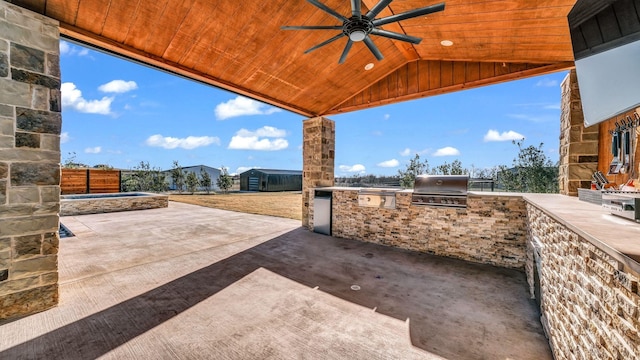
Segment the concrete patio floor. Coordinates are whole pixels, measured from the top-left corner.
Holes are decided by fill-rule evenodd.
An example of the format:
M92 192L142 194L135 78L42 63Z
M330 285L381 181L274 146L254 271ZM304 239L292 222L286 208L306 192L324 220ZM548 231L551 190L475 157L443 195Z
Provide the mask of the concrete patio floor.
M0 324L0 359L199 359L551 359L551 353L540 324L534 302L529 299L524 273L321 235L300 228L300 221L218 210L171 202L167 209L65 217L61 220L77 237L61 239L59 259L60 277L60 306L35 315Z

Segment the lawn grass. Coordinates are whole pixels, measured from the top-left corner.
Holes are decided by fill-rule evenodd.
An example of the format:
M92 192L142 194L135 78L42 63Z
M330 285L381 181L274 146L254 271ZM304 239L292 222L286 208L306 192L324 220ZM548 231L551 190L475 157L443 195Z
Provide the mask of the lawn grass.
M254 193L204 194L197 194L193 195L179 194L171 194L168 200L179 202L208 207L254 214L267 215L301 220L301 192L258 192Z

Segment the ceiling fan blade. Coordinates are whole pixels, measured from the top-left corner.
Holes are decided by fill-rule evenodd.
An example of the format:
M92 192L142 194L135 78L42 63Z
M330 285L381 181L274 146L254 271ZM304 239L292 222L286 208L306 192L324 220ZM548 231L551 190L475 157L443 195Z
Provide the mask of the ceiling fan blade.
M379 61L383 59L384 58L382 54L376 46L368 35L364 38L364 42L369 49L376 58Z
M338 13L334 10L330 8L316 0L307 0L308 2L322 10L336 18L342 22L347 21L347 18L342 15Z
M348 39L348 41L346 45L340 58L338 63L341 64L345 62L347 55L349 52L353 44L353 41L350 39Z
M441 3L422 8L412 10L402 13L379 19L373 20L372 22L374 26L378 26L390 23L408 19L437 12L443 11L445 7L445 3Z
M304 53L306 54L311 52L312 51L317 49L334 41L339 39L340 38L345 36L344 32L339 34L315 46L306 50Z
M369 19L372 20L385 8L394 0L380 0L374 7L369 10L365 16Z
M371 34L389 38L393 39L407 42L415 44L419 44L420 43L422 39L420 38L404 34L388 31L381 29L372 29Z
M343 26L282 26L281 29L284 30L341 30Z
M362 15L361 10L361 0L351 0L352 16L358 18L356 19L361 19Z

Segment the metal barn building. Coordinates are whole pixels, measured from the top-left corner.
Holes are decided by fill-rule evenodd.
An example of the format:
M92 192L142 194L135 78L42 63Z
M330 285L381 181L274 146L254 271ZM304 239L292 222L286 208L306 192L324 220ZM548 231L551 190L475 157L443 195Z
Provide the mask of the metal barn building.
M302 191L302 171L292 170L258 169L251 169L240 174L240 191L263 191L267 192L282 191Z

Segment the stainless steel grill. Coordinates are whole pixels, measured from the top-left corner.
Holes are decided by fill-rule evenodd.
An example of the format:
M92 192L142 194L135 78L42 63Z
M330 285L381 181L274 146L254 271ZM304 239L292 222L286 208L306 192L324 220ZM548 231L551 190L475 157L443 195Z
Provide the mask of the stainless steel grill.
M468 175L420 175L415 178L414 189L412 197L412 205L463 208L467 208L467 192L469 179Z

